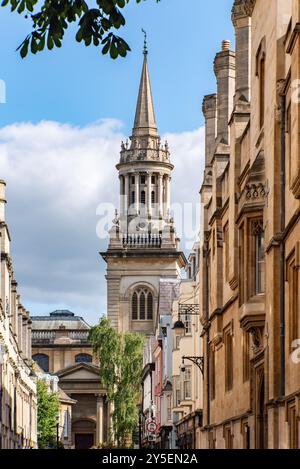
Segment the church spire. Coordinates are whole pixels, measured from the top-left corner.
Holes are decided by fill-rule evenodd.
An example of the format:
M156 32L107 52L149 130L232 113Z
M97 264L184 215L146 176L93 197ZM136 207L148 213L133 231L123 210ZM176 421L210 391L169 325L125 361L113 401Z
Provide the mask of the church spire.
M157 128L154 110L149 73L147 58L148 54L147 45L147 37L146 32L142 30L145 34L144 49L143 53L144 55L144 61L143 65L136 111L133 132L133 136L137 136L152 135L157 136Z

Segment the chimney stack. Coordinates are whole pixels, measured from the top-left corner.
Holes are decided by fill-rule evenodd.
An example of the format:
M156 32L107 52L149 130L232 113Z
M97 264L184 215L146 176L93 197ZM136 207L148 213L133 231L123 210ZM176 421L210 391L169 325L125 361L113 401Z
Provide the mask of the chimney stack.
M235 103L237 103L242 97L242 100L249 102L251 97L250 92L251 62L251 18L253 7L253 0L235 0L232 10L232 21L235 28L236 46L236 59L237 63L236 74Z
M5 208L6 200L5 195L6 185L5 181L1 180L0 181L0 222L4 222L5 220Z
M229 144L229 129L228 124L233 108L233 98L235 90L235 52L230 50L230 41L224 40L221 46L221 52L217 53L214 63L214 70L217 81L217 137L216 144L220 143Z
M217 120L217 94L213 94L204 96L202 110L205 120L205 165L206 167L210 165L212 160L213 155L215 150L216 142Z

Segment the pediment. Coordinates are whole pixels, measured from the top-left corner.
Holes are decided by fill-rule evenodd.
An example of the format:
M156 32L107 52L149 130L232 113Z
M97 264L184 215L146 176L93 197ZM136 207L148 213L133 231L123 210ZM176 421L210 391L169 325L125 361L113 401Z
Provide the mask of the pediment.
M95 365L85 364L80 362L79 364L66 368L57 372L57 377L58 375L60 382L65 380L70 381L86 381L99 380L99 367Z

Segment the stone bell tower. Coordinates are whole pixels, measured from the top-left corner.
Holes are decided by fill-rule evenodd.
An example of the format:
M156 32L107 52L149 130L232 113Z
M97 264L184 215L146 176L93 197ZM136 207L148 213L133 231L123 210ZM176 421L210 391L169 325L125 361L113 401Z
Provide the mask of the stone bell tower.
M162 145L156 123L147 61L148 51L145 43L143 65L133 131L129 141L122 142L120 160L116 167L119 173L120 191L120 209L117 213L110 232L110 239L107 251L101 254L107 265L107 298L108 318L119 331L133 331L151 334L154 329L156 317L159 283L160 278L178 278L186 262L184 254L178 250L179 240L176 235L174 223L170 215L170 184L173 167L167 142Z

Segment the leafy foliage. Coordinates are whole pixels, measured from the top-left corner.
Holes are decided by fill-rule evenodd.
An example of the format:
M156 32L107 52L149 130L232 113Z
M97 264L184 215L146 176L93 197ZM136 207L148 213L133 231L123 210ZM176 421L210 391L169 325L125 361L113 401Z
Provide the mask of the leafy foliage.
M136 333L130 333L120 334L112 327L110 321L106 318L102 318L98 326L93 327L90 332L90 340L93 346L94 353L98 354L100 370L100 378L103 385L107 388L109 400L114 403L113 422L115 437L118 443L118 447L124 447L131 438L133 432L138 422L138 406L140 394L140 385L142 368L144 336Z
M33 54L42 51L46 46L50 51L55 47L61 47L64 37L64 35L70 24L76 22L78 26L76 37L77 42L83 42L87 46L93 45L101 48L103 54L110 53L111 59L116 59L118 56L125 57L130 49L125 40L115 34L114 31L119 29L125 25L125 19L121 11L128 4L130 0L98 0L87 2L83 0L44 0L40 2L37 0L3 0L1 6L11 6L11 11L23 14L32 21L32 31L24 40L18 49L22 58L26 57L29 51ZM134 0L139 4L144 0Z
M38 446L41 449L54 447L56 444L56 420L59 410L59 401L58 394L49 392L45 383L45 382L39 380L37 383L37 403L38 407L37 412Z

